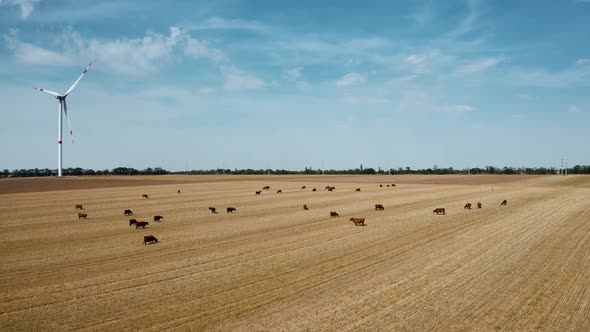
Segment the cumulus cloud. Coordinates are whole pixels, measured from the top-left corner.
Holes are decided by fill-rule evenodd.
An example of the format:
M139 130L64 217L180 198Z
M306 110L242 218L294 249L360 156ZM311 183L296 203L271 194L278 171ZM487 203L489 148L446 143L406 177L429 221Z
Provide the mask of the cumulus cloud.
M41 0L0 0L0 6L19 6L21 11L21 17L24 21L25 20L30 16L34 9L35 4L39 2Z
M339 79L335 84L339 87L348 87L358 85L360 85L366 82L366 77L361 74L355 72L351 72L351 73L345 75Z
M195 39L186 31L174 26L169 28L169 34L147 32L143 37L135 38L122 38L111 40L102 40L91 38L85 38L78 32L70 28L66 29L60 36L56 37L52 48L38 46L18 40L18 31L13 31L4 37L15 58L20 62L30 64L52 65L63 66L84 63L91 59L95 59L100 66L116 72L134 75L140 75L156 71L162 63L169 61L179 49L186 56L196 59L204 58L216 63L225 63L229 61L223 52L219 49L209 46L208 42Z
M8 34L3 36L8 48L12 51L14 55L19 62L27 64L40 65L63 66L71 65L72 63L71 58L57 52L28 43L22 42L18 39L18 30L14 29Z
M222 66L221 69L222 74L225 78L224 89L228 91L245 90L260 90L264 88L265 84L263 80L253 75L244 72L240 70L233 66Z
M494 67L504 60L501 58L496 58L490 57L492 58L485 58L474 61L466 64L460 67L455 72L460 75L465 75L476 74L487 70Z

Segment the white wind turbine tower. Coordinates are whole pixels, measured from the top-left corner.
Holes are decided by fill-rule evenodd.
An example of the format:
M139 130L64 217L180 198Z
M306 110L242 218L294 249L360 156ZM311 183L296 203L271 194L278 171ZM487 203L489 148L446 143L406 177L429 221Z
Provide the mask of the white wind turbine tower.
M71 128L70 122L67 111L67 106L66 99L68 95L72 92L82 78L86 73L92 64L91 62L79 77L66 92L62 95L52 91L46 90L42 88L35 88L36 90L47 93L53 96L58 100L59 104L58 136L58 177L62 177L62 126L63 118L62 114L65 114L66 119L68 124L68 128L73 142L73 132Z

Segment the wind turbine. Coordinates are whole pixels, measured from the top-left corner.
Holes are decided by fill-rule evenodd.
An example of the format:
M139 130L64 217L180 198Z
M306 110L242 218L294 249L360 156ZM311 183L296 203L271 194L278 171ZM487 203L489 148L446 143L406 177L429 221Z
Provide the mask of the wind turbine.
M92 64L91 62L79 77L66 92L62 95L52 91L46 90L42 88L35 88L36 90L47 93L53 96L58 100L59 104L58 136L58 177L62 177L62 132L63 114L65 114L70 134L72 137L72 143L73 141L73 133L67 111L67 105L66 100L67 96L71 93L86 73Z

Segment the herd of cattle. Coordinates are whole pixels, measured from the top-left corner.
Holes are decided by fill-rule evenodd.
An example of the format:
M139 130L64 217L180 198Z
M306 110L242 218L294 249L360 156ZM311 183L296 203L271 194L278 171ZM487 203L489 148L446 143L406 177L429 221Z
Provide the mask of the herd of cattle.
M145 221L139 221L135 219L129 219L129 226L135 226L136 229L145 229L146 226L149 226L149 222ZM355 226L365 226L365 218L351 217L348 221L352 221ZM159 243L158 239L152 235L144 236L143 244ZM446 209L441 207L434 209L432 213L446 215ZM164 217L160 215L156 215L152 218L154 222L160 222L164 220ZM385 209L382 204L375 204L375 211L384 211ZM237 212L237 209L233 207L226 207L226 213L230 213ZM78 212L78 219L86 219L89 214ZM329 211L330 218L336 218L340 215L335 211ZM133 212L129 209L125 209L122 213L126 216L132 216ZM255 191L256 195L260 195L263 190L270 190L270 186L264 186L261 191ZM75 204L75 210L84 210L83 205L81 204ZM331 192L337 188L333 186L327 186L324 189ZM464 205L464 209L471 210L472 204L469 202ZM217 214L217 209L214 207L209 207L209 211L213 214ZM499 205L503 206L507 205L507 200L503 200ZM482 203L480 202L476 203L477 208L482 209ZM310 210L306 203L302 206L304 210ZM148 194L142 194L142 198L149 198ZM354 192L360 192L361 188L356 188ZM276 193L283 193L280 188ZM301 186L302 190L306 189L306 186ZM390 185L392 187L396 187L395 183ZM313 188L312 191L316 192L317 188ZM384 187L381 183L378 187ZM178 194L180 194L181 190L178 190ZM390 187L388 183L386 186Z

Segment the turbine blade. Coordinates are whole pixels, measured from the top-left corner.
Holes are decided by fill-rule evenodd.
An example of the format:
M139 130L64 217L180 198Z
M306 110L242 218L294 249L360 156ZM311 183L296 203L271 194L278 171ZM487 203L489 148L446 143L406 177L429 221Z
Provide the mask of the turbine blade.
M64 106L64 112L67 122L70 135L71 135L73 145L75 143L74 141L74 137L70 122L70 120L67 111L67 104L64 98L63 102Z
M36 90L47 93L56 97L60 97L61 95L55 92L43 89L44 88L35 88Z
M74 89L79 82L86 73L91 66L92 65L92 61L85 69L83 72L79 77L67 91L64 95L64 97L70 94Z

